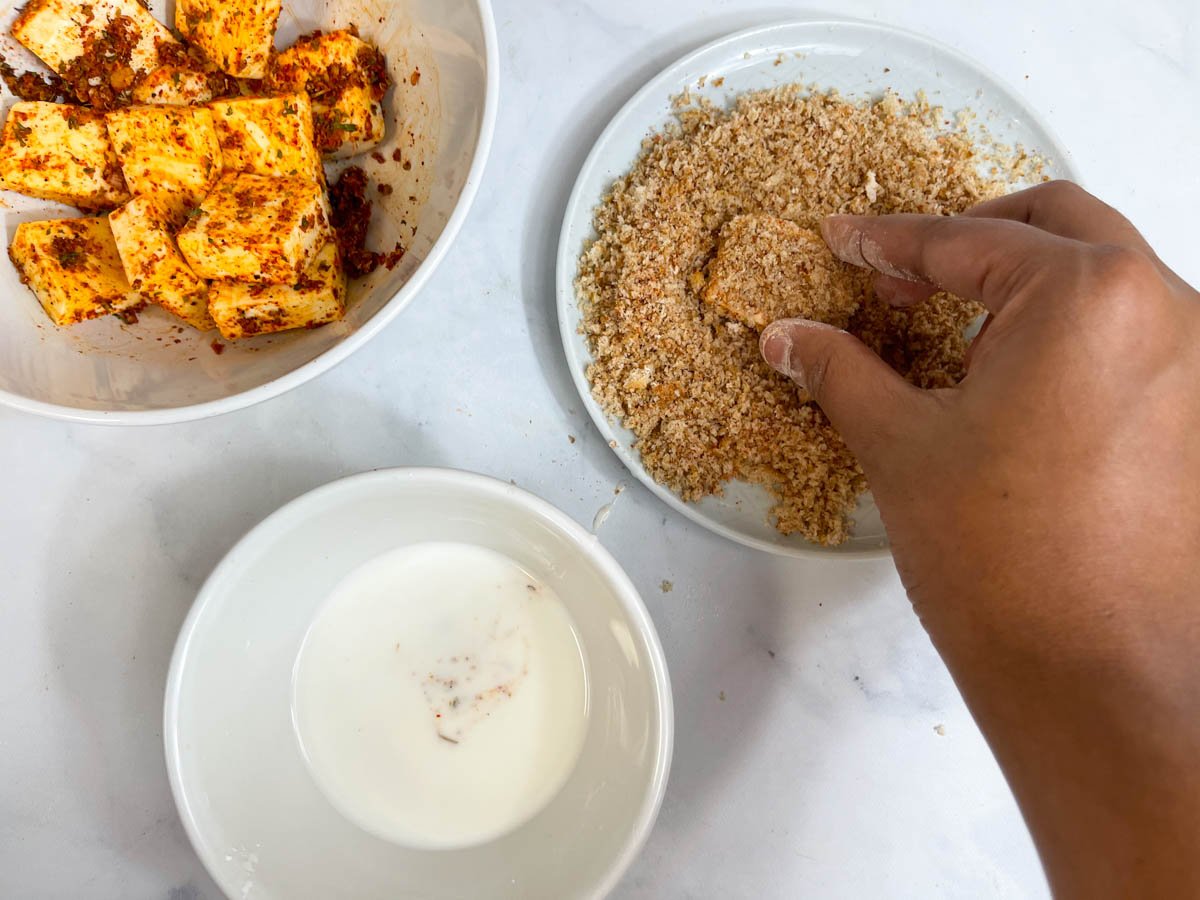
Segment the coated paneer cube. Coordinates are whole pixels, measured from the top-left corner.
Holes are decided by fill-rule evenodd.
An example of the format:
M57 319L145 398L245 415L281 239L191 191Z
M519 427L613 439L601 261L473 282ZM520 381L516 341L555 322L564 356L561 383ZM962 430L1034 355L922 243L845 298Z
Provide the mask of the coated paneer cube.
M108 132L130 192L135 196L162 190L185 195L198 202L219 177L222 169L222 154L211 112L204 107L136 106L107 113Z
M296 283L289 285L252 285L241 282L213 281L210 292L210 312L223 337L230 339L297 328L312 328L341 318L344 313L346 281L336 244L330 241L321 249L312 263Z
M733 217L721 230L716 255L709 263L701 293L702 300L724 316L759 330L778 319L800 317L821 321L843 329L859 305L859 297L848 267L834 256L819 233L791 221L765 214L745 214Z
M319 151L328 158L340 158L361 153L380 143L386 135L382 101L389 84L386 62L380 51L348 30L325 33L317 32L299 39L293 46L277 55L271 62L265 82L268 89L278 92L306 91L312 99L315 142Z
M204 104L210 101L214 96L208 75L204 72L175 65L163 65L150 72L134 86L132 96L134 103L148 105L187 106Z
M312 108L307 94L303 92L272 97L240 98L214 102L211 107L223 154L224 170L274 176L306 176L322 183L324 179L321 158L313 143Z
M125 202L129 196L121 170L109 139L103 115L82 107L40 101L15 103L9 111L0 140L0 187L41 199L64 203L87 209L107 209Z
M29 286L50 318L59 326L71 325L83 320L132 309L143 301L132 289L125 275L107 218L95 217L29 222L19 224L9 249L9 254L23 282Z
M177 235L178 246L191 267L200 277L262 283L295 284L323 245L333 238L328 202L321 185L307 177L278 178L242 173L226 173Z
M176 0L175 26L182 36L201 51L206 58L223 71L236 77L258 79L264 77L273 45L276 25L282 6L281 0Z
M160 63L160 46L179 45L172 33L136 0L29 0L10 28L12 35L57 73L65 76L81 100L103 107L110 105L114 96L126 95L136 76L154 70Z
M201 331L211 330L214 326L208 312L208 283L192 271L179 252L170 229L173 213L167 200L151 194L134 198L110 214L109 221L125 274L132 289L140 294L145 301L156 303Z

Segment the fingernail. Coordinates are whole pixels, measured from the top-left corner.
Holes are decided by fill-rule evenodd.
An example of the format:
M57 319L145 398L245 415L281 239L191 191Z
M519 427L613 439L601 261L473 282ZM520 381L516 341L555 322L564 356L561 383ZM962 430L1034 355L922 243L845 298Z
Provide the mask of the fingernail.
M861 267L870 267L869 263L862 257L861 232L858 224L859 217L847 215L835 215L827 217L820 222L821 233L833 254L845 262Z
M767 363L777 371L786 376L795 378L791 368L791 358L793 343L790 333L785 326L773 324L764 329L760 341L760 352Z
M822 322L798 318L780 320L769 325L762 333L760 340L760 351L765 361L777 371L793 380L802 388L806 387L802 361L794 351L794 334L797 329L839 331L836 327Z

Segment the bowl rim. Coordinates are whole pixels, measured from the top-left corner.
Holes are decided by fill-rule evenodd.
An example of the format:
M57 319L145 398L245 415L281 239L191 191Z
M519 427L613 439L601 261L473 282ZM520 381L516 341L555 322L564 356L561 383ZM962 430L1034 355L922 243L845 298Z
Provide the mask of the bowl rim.
M408 306L439 266L459 232L472 206L482 179L493 141L499 98L499 51L494 13L489 0L472 0L478 13L484 42L486 72L484 101L479 133L462 191L442 231L426 256L409 278L381 308L357 330L306 363L256 387L213 400L161 409L143 410L108 410L77 407L38 400L0 389L0 405L54 419L78 423L123 426L165 425L199 420L246 408L283 394L334 368L373 338Z
M570 243L576 212L585 201L585 189L593 171L601 166L606 145L645 99L661 92L663 83L695 67L697 61L723 47L788 29L825 27L872 30L884 36L894 35L924 44L983 76L997 92L1014 102L1045 135L1049 146L1040 149L1052 154L1066 177L1082 185L1084 181L1071 153L1051 125L1048 117L1020 94L1007 80L976 58L924 32L877 20L819 12L798 12L794 16L768 21L729 32L686 52L653 74L628 97L597 137L580 168L563 211L555 259L555 306L560 342L573 384L597 431L610 446L622 465L641 483L668 506L696 524L735 543L786 558L848 562L885 560L892 556L890 536L879 546L848 550L825 548L815 544L782 544L752 536L712 518L653 478L642 464L636 450L623 448L618 438L619 423L605 413L592 396L585 367L574 365L574 323L570 316L579 310L579 299L574 282L581 245ZM588 209L593 209L599 198L593 199Z
M181 757L178 734L182 680L194 632L220 583L277 523L309 514L305 507L314 507L329 496L355 490L364 484L384 482L460 489L513 506L519 513L539 519L564 535L580 554L596 566L611 588L632 627L636 628L647 648L648 668L653 687L657 719L656 761L645 793L626 841L587 896L602 898L612 891L640 853L654 827L664 799L674 750L674 718L673 695L665 655L652 617L634 584L614 556L592 534L567 514L535 494L490 476L452 468L426 467L395 467L371 470L337 479L309 491L279 507L241 536L205 580L181 626L172 653L165 685L163 708L163 749L172 798L192 848L214 882L224 891L215 858L202 852L201 834L185 797L180 771Z

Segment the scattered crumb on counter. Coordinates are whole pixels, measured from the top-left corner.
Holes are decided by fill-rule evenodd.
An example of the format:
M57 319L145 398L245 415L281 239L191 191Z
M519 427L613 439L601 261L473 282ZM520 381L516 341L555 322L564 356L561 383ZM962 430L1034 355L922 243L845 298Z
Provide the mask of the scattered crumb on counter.
M674 586L672 582L665 579L661 581L660 588L661 592L665 594L671 592Z
M940 736L945 736L945 730L944 725L940 724L934 725L934 731Z

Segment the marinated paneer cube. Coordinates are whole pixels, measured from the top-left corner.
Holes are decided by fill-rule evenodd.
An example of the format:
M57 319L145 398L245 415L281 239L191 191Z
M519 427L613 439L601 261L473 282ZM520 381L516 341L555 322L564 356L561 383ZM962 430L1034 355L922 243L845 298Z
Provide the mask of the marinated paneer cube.
M197 329L205 331L215 327L208 313L208 283L192 271L183 258L172 236L171 225L174 213L168 198L157 195L144 195L135 198L109 215L109 222L126 277L132 289L140 294L145 301L156 303Z
M310 177L279 178L245 173L227 173L221 179L176 237L183 256L196 274L205 278L279 284L295 284L323 245L333 238L329 207L322 187Z
M185 195L198 203L220 176L222 154L211 112L206 107L136 106L107 113L108 133L130 192L135 196L156 191L167 191Z
M179 45L170 31L136 0L29 0L10 28L13 36L65 79L80 100L100 109L107 109L129 100L129 91L139 76L159 67L161 48Z
M132 95L133 103L147 105L187 106L205 104L214 98L209 76L205 72L173 65L164 65L153 70L134 86Z
M64 203L86 209L108 209L125 202L129 197L119 164L110 142L103 115L82 107L41 101L16 102L9 111L0 140L0 187L41 199Z
M271 97L241 98L218 101L210 105L222 148L224 169L270 176L307 176L323 184L324 176L320 155L313 144L312 108L307 94L302 92Z
M209 310L223 337L231 339L298 328L312 328L341 318L344 313L346 281L336 243L331 241L324 246L298 281L289 285L256 285L230 281L215 281L210 285Z
M59 326L68 326L84 320L135 308L143 302L132 289L125 275L107 218L95 217L19 223L8 251L23 282L29 286L51 319Z
M175 27L186 40L197 47L207 59L223 71L236 77L259 79L265 75L274 40L275 29L282 5L281 0L176 0Z
M326 33L315 32L298 40L292 47L278 54L271 62L265 82L269 90L280 92L306 91L312 100L315 144L321 153L330 158L341 158L361 153L380 143L386 135L382 101L389 84L386 62L379 50L349 30Z

